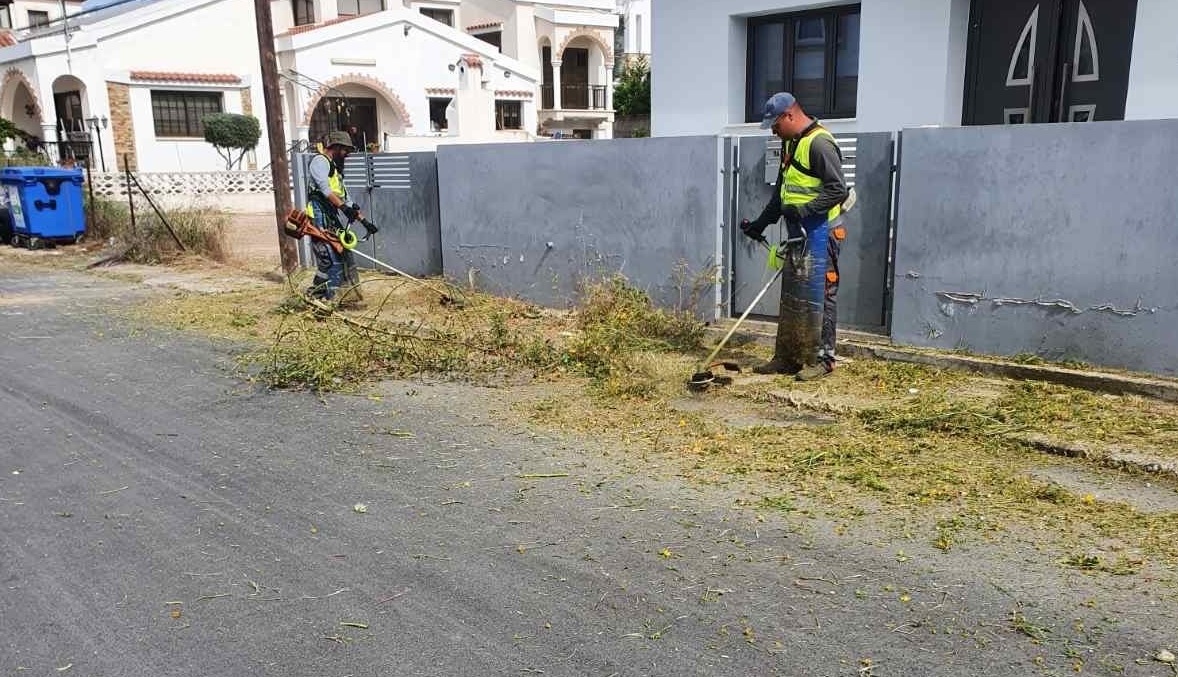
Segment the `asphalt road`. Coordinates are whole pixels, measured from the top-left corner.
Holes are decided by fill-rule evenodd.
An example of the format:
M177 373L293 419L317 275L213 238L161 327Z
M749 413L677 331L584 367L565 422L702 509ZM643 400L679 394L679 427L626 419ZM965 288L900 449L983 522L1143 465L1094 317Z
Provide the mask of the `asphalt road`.
M1151 655L1178 642L1174 595L1138 577L1096 577L1051 565L1035 549L981 544L941 554L920 539L898 544L840 535L819 519L741 508L727 489L692 486L599 441L546 438L502 422L493 412L506 398L494 390L451 384L396 382L381 384L379 398L268 392L232 375L230 348L204 339L133 326L104 311L105 305L150 302L130 285L66 273L0 274L0 675L55 676L635 675L1018 675L1051 674L1173 675Z

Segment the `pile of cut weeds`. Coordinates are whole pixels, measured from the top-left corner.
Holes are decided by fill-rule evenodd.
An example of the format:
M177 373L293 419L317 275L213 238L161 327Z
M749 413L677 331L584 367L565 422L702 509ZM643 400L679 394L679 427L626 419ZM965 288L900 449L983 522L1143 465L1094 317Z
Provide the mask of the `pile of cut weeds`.
M518 301L453 289L457 303L443 303L438 292L399 277L365 276L366 309L323 316L297 298L307 278L289 287L214 296L184 294L150 309L154 317L178 326L251 342L241 361L252 377L275 387L346 391L372 379L428 375L502 384L525 378L549 381L544 397L520 404L516 410L534 426L579 433L618 443L635 458L657 455L677 472L701 481L727 483L765 496L763 509L830 511L850 524L871 513L944 551L981 540L1031 537L1037 546L1056 548L1064 565L1123 574L1141 570L1147 563L1178 564L1178 514L1140 511L1127 504L1052 484L1031 472L1047 463L1068 463L1097 473L1099 467L1082 459L1050 460L1019 439L1032 432L1060 439L1129 444L1176 457L1178 407L1137 397L1102 395L1051 384L994 379L910 364L863 360L846 363L830 378L812 383L738 376L734 385L691 397L683 386L706 350L701 325L687 315L656 310L645 295L618 278L587 286L576 309L551 311ZM726 354L747 364L766 356L764 347ZM739 412L742 424L722 423L722 412ZM1146 476L1140 480L1171 487L1166 479Z

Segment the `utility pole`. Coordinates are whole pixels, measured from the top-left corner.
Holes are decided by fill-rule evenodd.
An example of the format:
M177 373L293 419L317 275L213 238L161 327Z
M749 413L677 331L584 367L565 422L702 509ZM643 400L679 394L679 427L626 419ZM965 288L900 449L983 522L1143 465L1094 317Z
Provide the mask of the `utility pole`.
M283 225L291 208L290 176L282 118L282 105L279 90L279 81L271 11L270 0L254 0L259 53L268 140L271 157L271 168L274 191L276 223L282 268L288 275L298 267L298 260L295 240L284 233Z

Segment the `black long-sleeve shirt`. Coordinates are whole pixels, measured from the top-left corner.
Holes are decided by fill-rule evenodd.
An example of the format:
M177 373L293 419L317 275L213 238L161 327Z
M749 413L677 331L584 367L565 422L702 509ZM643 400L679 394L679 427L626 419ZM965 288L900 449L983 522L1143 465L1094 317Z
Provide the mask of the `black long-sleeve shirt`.
M822 179L822 185L819 194L813 201L798 207L803 219L816 214L824 213L836 205L841 204L849 195L842 169L843 158L840 150L834 140L826 136L821 136L812 140L810 147L810 171ZM779 169L772 196L757 221L768 225L777 222L782 216L781 186L788 163L787 146L783 146L782 164ZM809 127L801 136L809 132Z

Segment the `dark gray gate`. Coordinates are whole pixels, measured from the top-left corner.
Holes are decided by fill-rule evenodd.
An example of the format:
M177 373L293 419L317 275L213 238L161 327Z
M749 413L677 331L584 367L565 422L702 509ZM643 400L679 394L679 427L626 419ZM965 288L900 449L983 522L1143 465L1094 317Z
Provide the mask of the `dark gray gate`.
M441 246L436 155L432 152L353 154L345 163L344 181L351 198L380 230L378 234L358 246L357 250L414 276L429 276L442 274ZM295 206L300 207L306 204L306 168L312 154L297 154L292 163ZM357 266L367 269L384 269L358 256ZM357 223L353 229L363 238L364 230ZM312 265L304 244L304 262Z
M841 326L875 332L884 333L889 273L890 231L894 142L892 132L835 135L844 154L844 170L848 183L857 191L858 203L846 218L848 234L840 257L839 322ZM773 274L767 267L767 250L742 236L736 226L742 218L754 219L770 198L779 160L780 141L768 136L726 137L725 150L725 226L729 235L725 244L725 259L730 262L729 316L736 317L743 313ZM779 286L774 284L749 315L761 319L776 319L779 299ZM784 226L777 224L765 231L770 242L784 238Z

